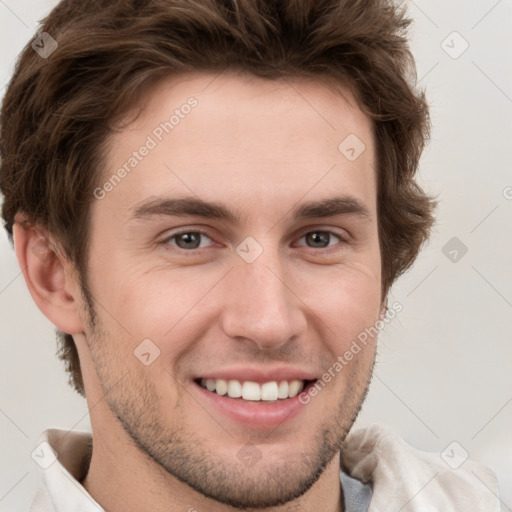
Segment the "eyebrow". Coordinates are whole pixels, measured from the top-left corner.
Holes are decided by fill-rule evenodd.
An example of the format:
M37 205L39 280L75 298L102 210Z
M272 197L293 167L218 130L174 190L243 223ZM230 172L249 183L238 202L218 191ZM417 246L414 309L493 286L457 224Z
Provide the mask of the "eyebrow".
M192 196L175 198L159 197L144 201L131 208L130 220L144 220L156 216L164 215L169 216L194 216L225 221L234 225L240 224L240 214L238 210L232 211L219 202L208 202ZM292 211L292 216L296 219L319 218L341 215L352 215L360 217L364 220L371 221L371 214L367 207L355 197L349 196L340 196L307 202L295 207Z

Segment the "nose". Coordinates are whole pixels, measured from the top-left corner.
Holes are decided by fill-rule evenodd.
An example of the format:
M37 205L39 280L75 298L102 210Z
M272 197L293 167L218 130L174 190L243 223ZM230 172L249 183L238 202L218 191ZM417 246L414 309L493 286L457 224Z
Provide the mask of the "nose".
M306 307L296 290L297 286L294 281L279 260L279 255L269 255L269 251L265 251L255 262L247 263L241 259L235 263L235 268L227 275L223 294L227 299L223 301L222 310L222 327L227 335L233 338L244 339L256 344L260 349L276 349L284 345L291 339L303 333L306 329L307 319L304 313Z

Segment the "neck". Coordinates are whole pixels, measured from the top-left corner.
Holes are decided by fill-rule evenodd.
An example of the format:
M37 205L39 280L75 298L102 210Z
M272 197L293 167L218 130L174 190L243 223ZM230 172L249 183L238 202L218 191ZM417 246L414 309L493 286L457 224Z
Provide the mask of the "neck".
M114 418L111 425L107 425L102 420L100 429L95 429L93 423L93 449L89 469L82 483L85 489L106 512L125 512L133 510L151 510L155 512L189 511L230 512L240 510L205 497L167 472L152 459L138 448ZM343 503L339 474L340 470L339 457L335 457L328 465L318 480L303 496L278 507L266 508L264 512L290 512L298 510L302 512L312 512L320 510L327 512L336 512L343 511Z

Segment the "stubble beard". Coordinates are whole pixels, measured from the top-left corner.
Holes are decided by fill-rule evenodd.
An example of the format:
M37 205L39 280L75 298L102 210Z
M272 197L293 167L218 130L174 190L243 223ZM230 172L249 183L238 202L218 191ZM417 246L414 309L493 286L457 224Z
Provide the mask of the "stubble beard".
M164 423L162 413L157 409L160 402L155 384L147 377L148 373L136 370L136 375L123 377L108 334L99 324L99 315L92 309L92 300L89 304L91 321L87 338L92 360L107 404L114 416L139 450L166 472L207 498L240 509L261 509L283 505L302 496L316 483L329 463L340 454L342 444L356 419L367 395L375 360L348 368L351 374L346 378L347 386L336 410L325 415L306 448L284 460L266 462L263 458L251 467L246 467L238 458L215 452L215 439L205 439L186 425L169 425ZM181 398L174 406L178 417Z

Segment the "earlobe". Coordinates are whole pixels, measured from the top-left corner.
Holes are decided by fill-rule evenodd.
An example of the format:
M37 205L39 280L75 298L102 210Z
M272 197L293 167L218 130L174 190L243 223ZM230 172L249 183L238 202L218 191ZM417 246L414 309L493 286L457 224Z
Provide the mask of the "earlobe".
M47 232L42 228L25 223L16 222L13 227L14 246L17 258L30 294L43 314L60 330L69 334L76 334L84 332L80 315L81 297L79 285L72 276L71 265L66 259L59 255Z

